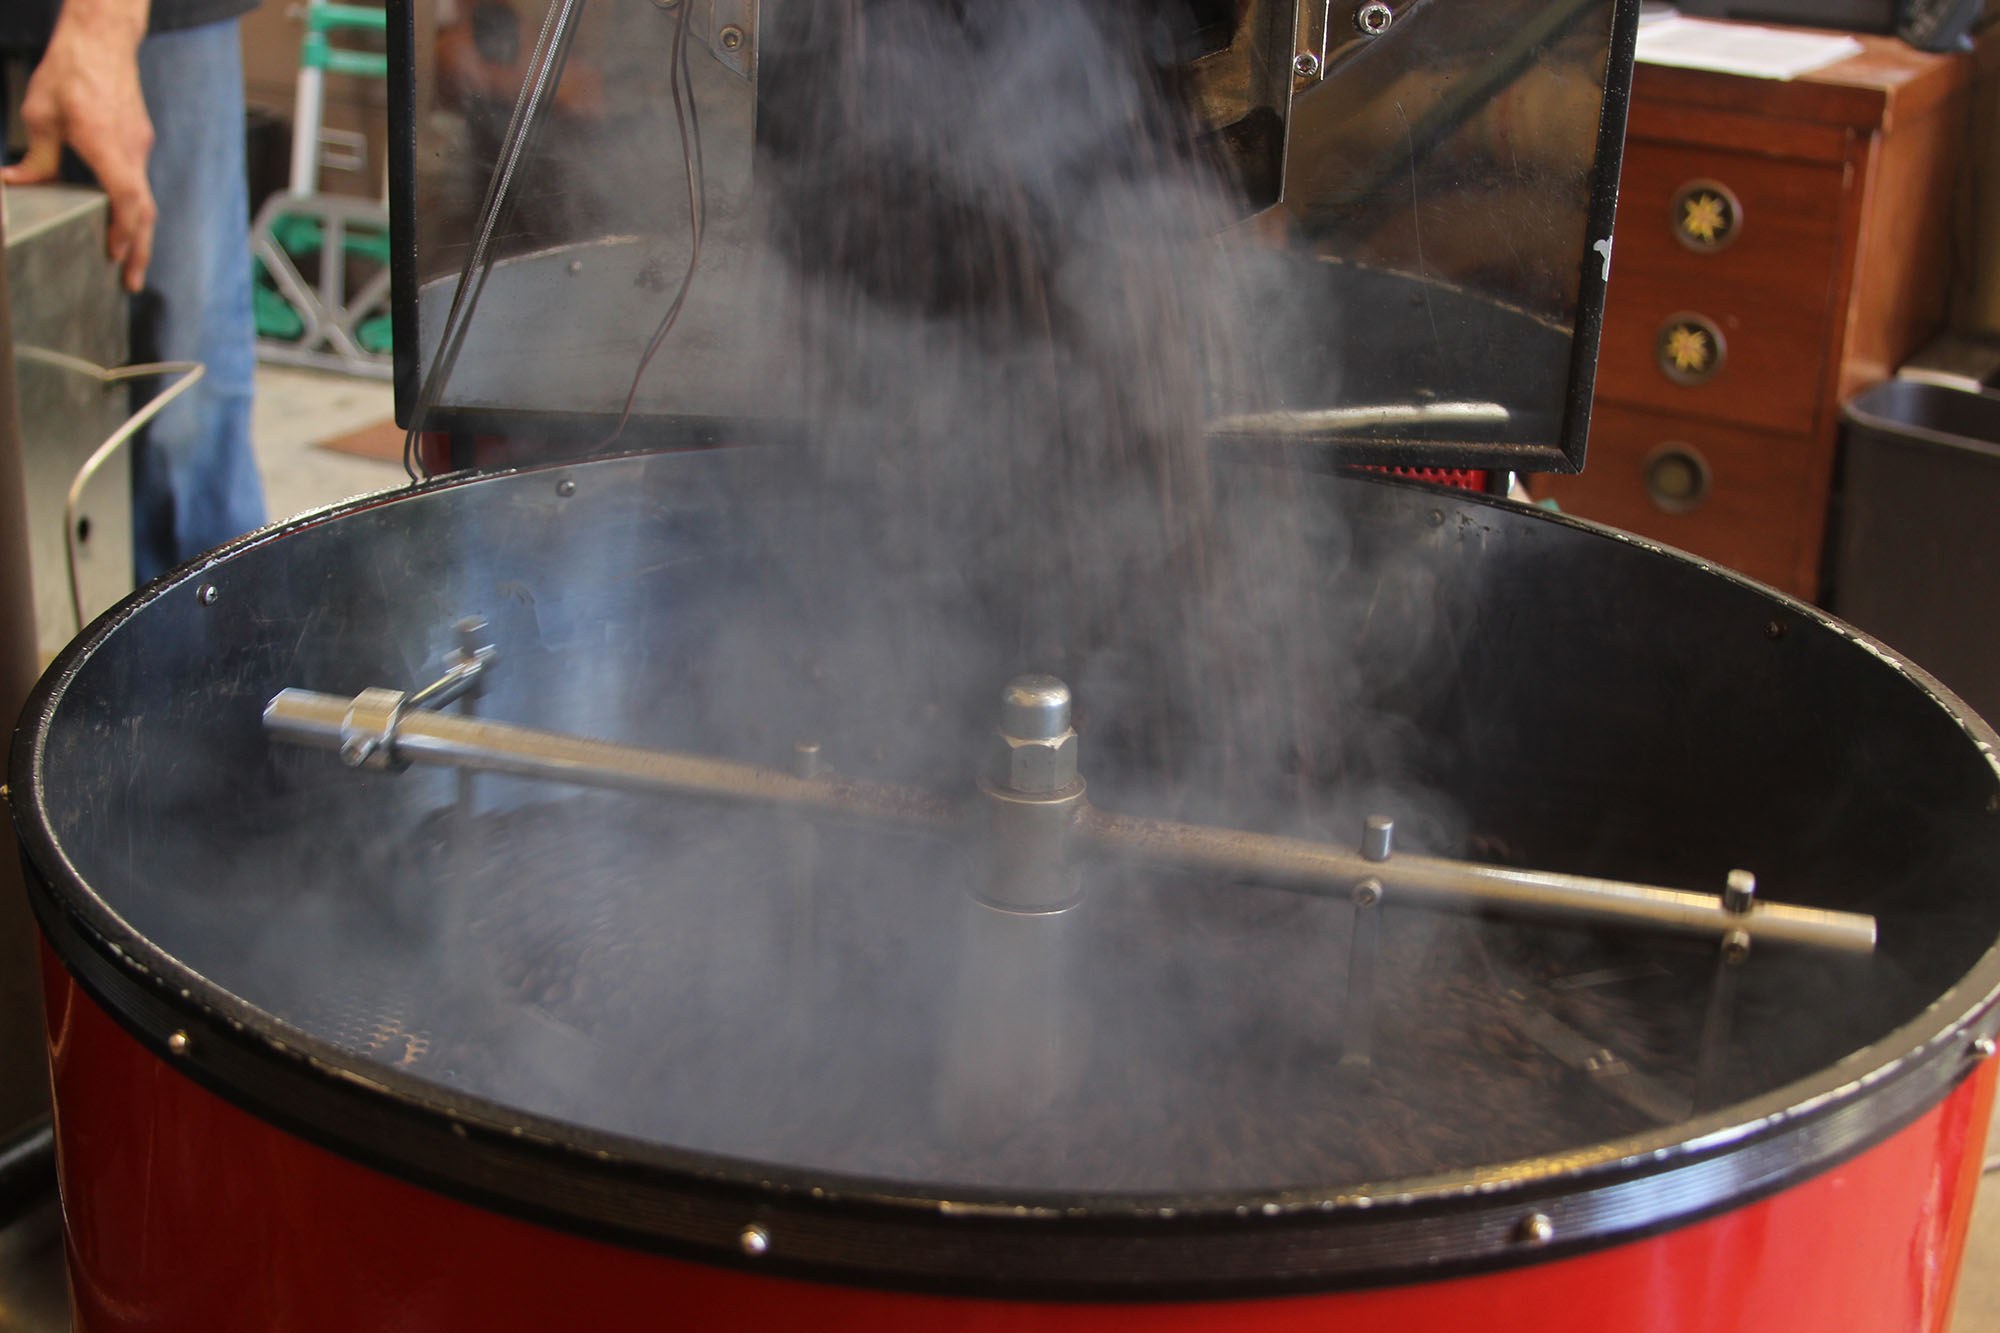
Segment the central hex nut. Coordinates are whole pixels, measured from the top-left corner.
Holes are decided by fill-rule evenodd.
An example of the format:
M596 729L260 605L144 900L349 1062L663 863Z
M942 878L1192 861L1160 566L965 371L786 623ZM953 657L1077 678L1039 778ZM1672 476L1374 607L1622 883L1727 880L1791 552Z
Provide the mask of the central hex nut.
M999 726L994 733L987 777L997 787L1022 794L1049 795L1066 791L1077 780L1077 735L1070 723L1070 690L1060 679L1047 675L1023 675L1010 680L1002 692Z
M1025 739L994 732L993 759L987 775L996 786L1022 794L1048 795L1063 792L1076 782L1078 771L1077 757L1078 741L1074 730L1066 730L1060 737L1041 739Z

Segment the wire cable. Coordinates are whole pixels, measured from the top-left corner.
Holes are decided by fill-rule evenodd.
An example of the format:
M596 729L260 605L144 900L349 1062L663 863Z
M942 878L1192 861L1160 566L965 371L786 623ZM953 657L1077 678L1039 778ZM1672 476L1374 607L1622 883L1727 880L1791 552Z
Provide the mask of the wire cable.
M494 262L492 240L514 208L516 175L563 74L575 25L585 0L562 0L546 13L510 118L495 168L488 181L475 228L475 240L460 270L434 360L426 373L404 442L404 469L413 483L428 478L418 445L425 423L441 399ZM683 27L688 0L683 0Z
M702 153L698 115L687 58L688 13L693 0L682 0L671 60L670 86L688 191L690 239L688 262L677 292L650 339L634 372L619 415L614 427L587 452L594 454L607 449L621 437L631 418L641 382L681 313L692 287L700 259L706 214L705 185L705 163Z
M419 445L424 423L436 409L460 353L495 260L491 242L513 209L517 171L563 72L573 29L584 0L566 0L547 14L478 216L474 241L459 275L435 357L426 375L404 444L404 470L414 483L429 477ZM679 288L640 356L615 425L586 452L599 453L617 441L630 422L641 382L685 307L700 261L706 216L706 178L698 112L688 60L688 36L693 0L680 2L669 62L670 92L689 196L689 257Z
M90 377L105 386L145 378L176 376L172 383L156 393L95 448L74 475L66 493L64 510L65 562L70 600L78 632L85 628L86 616L79 574L80 552L79 512L84 492L105 463L165 408L205 377L205 364L191 361L155 362L108 368L75 356L35 346L16 345L16 356L23 361L36 362Z

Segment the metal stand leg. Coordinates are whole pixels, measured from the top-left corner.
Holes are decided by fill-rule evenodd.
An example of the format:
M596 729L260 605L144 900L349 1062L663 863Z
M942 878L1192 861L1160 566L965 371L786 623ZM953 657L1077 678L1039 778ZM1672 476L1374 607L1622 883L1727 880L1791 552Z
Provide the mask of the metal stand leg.
M789 1011L795 1029L802 1034L809 1029L817 1000L818 948L817 899L817 872L820 852L819 831L811 819L796 811L787 811L782 818L781 836L785 850L789 896L786 915L788 944L785 986L790 997ZM793 770L798 778L813 779L827 775L828 767L818 742L800 742L795 746Z
M1739 970L1751 951L1751 938L1747 930L1728 931L1722 942L1701 1035L1693 1104L1696 1112L1714 1108L1723 1098L1730 1053ZM1728 877L1723 900L1729 911L1748 917L1754 902L1755 877L1745 870L1733 870Z
M1347 1003L1343 1023L1345 1031L1340 1066L1351 1070L1372 1067L1376 975L1380 952L1382 881L1371 876L1356 883L1351 893L1354 911L1349 951ZM1361 851L1364 861L1376 864L1387 862L1393 850L1394 822L1389 817L1371 815L1365 823Z
M1380 948L1381 914L1381 887L1378 881L1367 880L1356 886L1353 896L1354 912L1349 955L1347 1001L1344 1017L1344 1038L1340 1066L1347 1069L1364 1069L1372 1066L1373 1033L1377 966Z
M473 850L477 836L477 775L469 769L459 768L455 776L450 857L455 881L462 886L470 886L474 877ZM454 628L456 647L446 660L448 669L460 668L463 664L488 661L493 655L489 640L488 623L483 617L472 616L459 620ZM459 698L460 713L468 719L476 717L481 683L477 678Z

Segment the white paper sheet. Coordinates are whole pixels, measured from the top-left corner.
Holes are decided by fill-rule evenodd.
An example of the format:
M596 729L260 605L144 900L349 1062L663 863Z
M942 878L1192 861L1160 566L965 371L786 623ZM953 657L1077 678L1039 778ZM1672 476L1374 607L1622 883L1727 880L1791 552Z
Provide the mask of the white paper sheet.
M1791 31L1673 16L1643 23L1638 34L1637 59L1649 63L1715 71L1753 77L1785 80L1816 70L1861 52L1864 47L1851 36Z

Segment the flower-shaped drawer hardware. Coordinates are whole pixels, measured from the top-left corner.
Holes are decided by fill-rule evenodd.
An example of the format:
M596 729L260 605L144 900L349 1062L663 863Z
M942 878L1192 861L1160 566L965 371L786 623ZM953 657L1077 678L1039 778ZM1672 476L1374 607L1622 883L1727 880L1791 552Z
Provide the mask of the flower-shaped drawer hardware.
M1743 221L1742 207L1735 193L1716 180L1696 180L1682 186L1673 199L1670 210L1670 222L1674 236L1684 246L1699 253L1711 253L1724 249L1737 238Z
M1656 362L1661 373L1675 383L1692 386L1706 383L1720 371L1726 358L1726 346L1722 333L1713 321L1699 314L1684 312L1670 316L1661 327L1656 339Z

